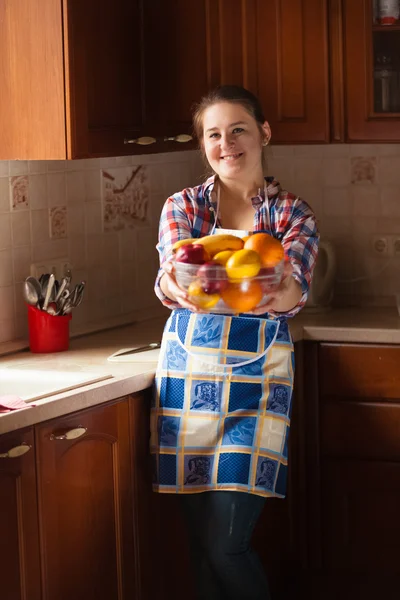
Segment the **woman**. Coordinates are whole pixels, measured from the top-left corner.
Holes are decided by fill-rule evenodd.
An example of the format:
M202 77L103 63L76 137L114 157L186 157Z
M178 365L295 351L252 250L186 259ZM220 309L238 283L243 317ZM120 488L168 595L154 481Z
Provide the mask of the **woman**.
M155 460L155 491L179 493L187 520L199 599L266 600L269 596L267 580L257 557L249 544L254 527L268 497L284 497L286 488L287 452L293 378L293 346L286 320L297 313L305 303L317 254L318 240L315 218L310 208L303 200L283 190L273 177L263 177L263 148L270 141L271 133L257 98L245 89L235 86L221 86L202 100L195 110L194 125L201 149L214 173L204 184L176 193L166 201L161 215L158 248L162 263L155 288L160 301L173 310L165 328L156 378L155 404L152 409L152 431L151 450ZM182 239L227 231L243 236L249 232L266 231L280 240L285 250L286 262L283 282L264 305L245 315L234 316L200 314L186 292L177 285L170 262L173 243Z

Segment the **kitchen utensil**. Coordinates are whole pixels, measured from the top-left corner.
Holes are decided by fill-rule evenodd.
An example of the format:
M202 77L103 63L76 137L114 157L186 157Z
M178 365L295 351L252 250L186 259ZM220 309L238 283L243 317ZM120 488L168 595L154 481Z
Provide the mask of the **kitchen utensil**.
M30 276L25 280L23 290L23 295L24 299L29 305L36 306L40 300L41 294L41 287L37 279Z
M68 288L69 284L70 284L71 278L70 276L66 276L61 280L60 287L57 294L55 298L55 302L57 302L64 292L65 289Z
M113 354L110 358L115 357L129 355L147 351L157 349L161 347L161 342L154 342L156 343L151 343L146 345L128 349L123 349Z
M336 259L333 244L328 240L320 241L318 256L309 292L308 299L303 310L315 313L329 311L333 295L333 288L336 271Z
M45 311L47 311L47 310L51 295L55 279L54 274L50 274L47 285L45 297L43 303L43 307L41 308Z

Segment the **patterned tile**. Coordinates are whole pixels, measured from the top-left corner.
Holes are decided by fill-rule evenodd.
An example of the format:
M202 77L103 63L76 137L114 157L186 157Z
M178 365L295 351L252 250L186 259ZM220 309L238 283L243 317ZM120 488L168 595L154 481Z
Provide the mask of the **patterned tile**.
M12 209L15 210L27 209L29 207L28 186L28 175L23 175L21 176L14 176L10 178L11 186Z
M147 167L140 165L136 167L114 168L102 170L103 225L105 232L122 230L126 228L133 228L138 225L146 223L148 219L149 187L147 173Z

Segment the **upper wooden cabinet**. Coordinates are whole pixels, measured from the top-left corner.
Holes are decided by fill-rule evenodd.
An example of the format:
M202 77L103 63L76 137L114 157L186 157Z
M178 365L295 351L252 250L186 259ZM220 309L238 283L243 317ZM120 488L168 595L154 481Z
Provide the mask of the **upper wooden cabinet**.
M378 23L373 12L373 0L344 0L344 25L345 103L347 114L347 122L346 141L374 141L379 142L400 141L400 23L386 26Z
M258 85L257 90L267 119L272 127L272 143L325 142L329 141L329 106L328 63L327 0L272 0L268 2L257 0L256 5L256 36Z
M191 133L191 107L209 89L222 82L254 84L255 74L248 33L252 28L253 13L250 9L254 2L247 0L90 0L83 2L79 0L4 0L0 5L0 83L2 90L2 109L0 113L0 159L61 159L157 152L192 147L169 138ZM155 143L142 145L143 138L157 138Z

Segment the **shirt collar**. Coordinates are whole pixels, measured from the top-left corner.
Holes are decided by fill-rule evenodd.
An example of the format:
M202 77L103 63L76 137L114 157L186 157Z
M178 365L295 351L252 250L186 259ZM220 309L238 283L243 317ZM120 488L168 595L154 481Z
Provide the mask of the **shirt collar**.
M266 197L269 199L274 198L279 194L281 187L278 181L273 177L265 177L265 182L264 189L260 191L258 195L252 198L252 204L255 210L257 210L261 207L264 202ZM204 184L204 196L206 200L213 206L217 200L212 197L213 190L218 176L213 175L208 178Z

